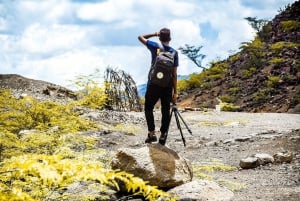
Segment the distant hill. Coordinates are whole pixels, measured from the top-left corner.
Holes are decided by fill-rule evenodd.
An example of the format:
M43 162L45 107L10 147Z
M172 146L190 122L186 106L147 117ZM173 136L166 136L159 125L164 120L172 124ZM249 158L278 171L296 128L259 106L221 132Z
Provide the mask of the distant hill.
M75 94L70 90L61 86L55 84L40 80L36 80L27 78L20 75L14 74L0 74L0 89L10 89L16 97L24 96L25 95L29 95L39 100L49 100L62 101L64 102L68 100L73 100L77 98Z
M271 21L266 24L257 34L254 40L250 42L246 42L241 45L239 52L230 56L225 60L213 63L208 70L205 70L199 74L193 74L184 84L185 88L179 95L179 102L180 106L199 107L208 107L213 108L218 104L220 99L224 103L231 104L232 108L226 108L229 110L233 109L237 111L258 112L283 112L300 113L300 62L300 2L299 0L288 6Z
M138 93L140 97L144 97L145 96L147 84L141 84L143 85L138 85L137 87Z

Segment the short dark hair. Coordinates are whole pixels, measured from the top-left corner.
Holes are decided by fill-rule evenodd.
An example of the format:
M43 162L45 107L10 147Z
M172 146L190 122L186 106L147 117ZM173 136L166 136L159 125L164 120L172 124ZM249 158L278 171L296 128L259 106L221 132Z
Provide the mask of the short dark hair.
M159 38L161 42L167 42L171 40L170 33L170 29L166 28L162 28L160 31L160 37Z

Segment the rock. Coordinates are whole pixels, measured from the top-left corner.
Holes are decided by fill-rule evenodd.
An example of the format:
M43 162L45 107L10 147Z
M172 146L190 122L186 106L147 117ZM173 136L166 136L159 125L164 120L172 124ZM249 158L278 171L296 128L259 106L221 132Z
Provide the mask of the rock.
M207 146L219 146L219 143L216 141L211 141L209 142L208 142L204 145Z
M168 193L172 194L179 197L181 201L182 200L204 201L228 201L232 199L234 195L233 192L223 187L212 181L202 180L198 180L198 179L182 185L174 188L168 191Z
M30 134L40 133L38 132L40 131L33 129L29 130L22 130L18 132L20 133L18 133L20 136Z
M245 142L250 140L252 138L249 136L245 136L237 138L236 137L235 141L240 142Z
M255 168L260 165L265 165L269 163L274 163L274 159L271 155L263 153L259 153L261 154L256 154L252 156L240 160L240 167L244 169L248 169Z
M52 191L47 195L46 200L60 200L65 196L69 198L70 199L65 199L67 200L78 201L87 200L115 200L117 199L116 195L115 197L116 191L113 190L106 186L96 182L91 181L89 182L81 181L68 185L70 186L66 186L64 190L56 191Z
M259 162L257 157L248 157L244 159L242 159L240 160L240 164L239 164L241 168L246 169L257 168L255 167L259 166Z
M258 158L259 165L265 165L269 163L274 163L274 160L273 156L272 156L268 154L260 153L262 154L255 154L254 157Z
M100 119L100 117L99 113L94 111L95 112L91 112L85 113L82 115L81 116L81 117L92 121L96 121Z
M172 188L183 184L191 181L193 176L192 168L191 164L188 160L181 157L174 151L166 147L159 144L150 144L150 145L137 149L122 148L118 150L117 154L113 158L111 165L113 169L119 169L128 172L149 182L150 185L157 186L163 188Z
M226 139L222 142L225 144L234 144L235 143L235 139Z
M289 152L285 151L287 152L281 152L274 154L274 157L273 155L275 162L276 163L290 163L292 161L293 157L293 153Z

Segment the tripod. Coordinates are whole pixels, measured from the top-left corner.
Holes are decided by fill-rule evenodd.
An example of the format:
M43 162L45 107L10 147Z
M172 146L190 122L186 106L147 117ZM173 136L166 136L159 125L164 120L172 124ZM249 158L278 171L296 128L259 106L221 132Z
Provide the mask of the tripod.
M184 123L185 126L191 135L192 135L192 132L184 120L181 115L178 111L177 106L176 108L176 104L173 103L170 116L169 122L169 126L170 128L171 118L172 120L172 115L174 114L177 126L180 131L181 136L184 146L186 146L185 139L183 135L181 126L180 121L180 120ZM167 134L168 136L169 127L168 129L165 135L166 135L165 139L166 138L167 139ZM179 117L180 119L179 121Z

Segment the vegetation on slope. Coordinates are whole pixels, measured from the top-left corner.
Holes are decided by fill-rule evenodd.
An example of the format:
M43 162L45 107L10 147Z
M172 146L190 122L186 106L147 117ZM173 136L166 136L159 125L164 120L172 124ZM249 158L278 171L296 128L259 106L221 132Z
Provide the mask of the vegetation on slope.
M223 110L232 110L251 111L261 111L282 112L295 111L294 108L298 108L300 113L299 90L300 56L300 45L298 36L300 31L300 18L298 14L300 11L300 1L296 1L293 5L288 5L285 10L276 16L273 21L267 22L263 21L263 26L256 26L258 31L255 37L252 41L242 43L239 52L230 56L226 60L211 62L210 67L198 74L192 74L188 80L180 80L178 85L181 92L180 101L192 97L194 106L199 107L214 107L220 102L232 104L234 107L223 108ZM259 22L261 21L255 19L252 23Z
M94 122L81 118L77 112L76 107L99 105L105 103L99 99L90 99L89 95L101 93L97 88L92 90L92 94L87 92L84 98L66 105L50 101L40 102L28 96L21 99L16 99L9 90L0 90L0 199L1 200L97 200L110 200L111 191L116 193L124 191L128 194L140 195L151 201L157 200L160 197L170 200L176 200L166 193L154 187L149 185L143 180L125 172L112 170L107 165L107 159L102 160L101 156L105 157L106 152L96 147L97 139L92 136L80 135L81 131L100 129L98 125ZM92 193L88 190L87 193L75 194L68 190L78 182L83 183L90 189L94 189L97 193Z

